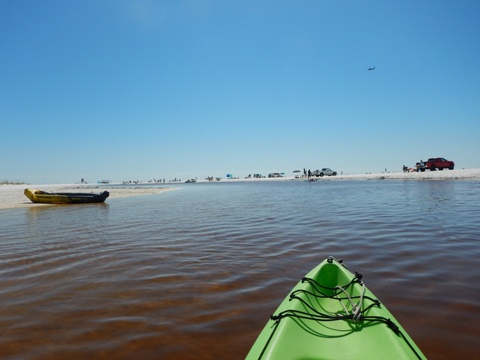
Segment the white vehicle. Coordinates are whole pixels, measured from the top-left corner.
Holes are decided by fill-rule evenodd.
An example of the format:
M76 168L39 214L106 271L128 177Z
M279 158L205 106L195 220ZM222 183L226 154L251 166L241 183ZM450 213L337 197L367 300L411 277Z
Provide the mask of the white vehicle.
M313 175L317 177L330 176L336 176L337 174L337 172L332 170L329 168L322 168L322 170L315 170L313 173Z

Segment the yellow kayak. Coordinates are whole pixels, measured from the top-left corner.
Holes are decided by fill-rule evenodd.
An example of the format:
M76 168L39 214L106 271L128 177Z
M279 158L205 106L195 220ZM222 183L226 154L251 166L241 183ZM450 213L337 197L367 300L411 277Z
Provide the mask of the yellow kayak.
M41 190L29 189L28 188L24 190L25 196L29 198L32 202L36 203L59 204L68 204L91 203L101 203L105 201L109 195L108 190L98 194L92 193L54 193L46 192Z

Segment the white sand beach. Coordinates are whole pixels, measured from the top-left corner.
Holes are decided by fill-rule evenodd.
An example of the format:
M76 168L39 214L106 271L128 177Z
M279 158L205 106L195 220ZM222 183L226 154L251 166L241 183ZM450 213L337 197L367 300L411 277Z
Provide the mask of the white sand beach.
M110 197L106 200L124 197L139 196L159 194L166 191L175 190L173 187L163 188L141 187L98 187L94 185L68 184L58 185L31 185L23 184L21 185L0 185L0 210L5 209L22 208L36 206L48 206L48 204L33 204L23 193L25 188L30 188L39 189L52 192L85 192L98 193L105 190L110 192ZM480 180L480 169L461 169L459 170L452 170L415 172L405 173L401 172L385 173L353 174L320 177L314 178L318 181L363 180ZM265 178L257 179L253 178L223 179L219 182L243 182L266 181L306 181L305 177L297 179L293 177L271 178ZM204 179L197 182L209 182Z
M50 192L72 192L99 193L105 191L109 191L110 194L107 200L116 198L136 196L153 195L168 191L175 190L175 188L158 188L136 187L118 187L101 187L77 184L47 185L30 185L25 184L21 185L0 185L0 210L5 209L22 208L36 206L47 206L50 204L40 204L32 203L24 194L24 189L26 188L39 189Z
M480 180L480 169L461 169L457 170L453 170L431 171L427 170L424 172L395 172L377 173L355 174L339 174L335 176L313 177L311 178L321 181L348 180ZM228 179L224 178L219 181L222 182L237 182L272 181L283 181L287 180L306 181L305 177L296 178L293 176L285 176L287 177L273 178L242 178ZM208 182L205 180L198 180L198 182Z
M334 177L323 177L322 180L378 180L411 180L480 180L480 169L461 169L457 170L453 170L431 171L427 170L424 172L402 172L362 174L344 175L338 175Z

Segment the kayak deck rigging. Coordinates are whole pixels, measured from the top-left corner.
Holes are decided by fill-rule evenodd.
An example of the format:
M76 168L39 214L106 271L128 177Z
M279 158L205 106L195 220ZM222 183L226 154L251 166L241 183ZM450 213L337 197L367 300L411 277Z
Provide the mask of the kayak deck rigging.
M377 298L368 290L362 280L362 275L356 272L352 274L337 260L330 257L301 280L272 316L249 353L248 359L259 358L299 358L309 354L320 356L324 353L330 358L345 358L364 358L366 353L371 358L384 358L387 354L391 358L421 359L425 358L414 342ZM387 325L383 330L381 324ZM338 285L341 281L344 285Z

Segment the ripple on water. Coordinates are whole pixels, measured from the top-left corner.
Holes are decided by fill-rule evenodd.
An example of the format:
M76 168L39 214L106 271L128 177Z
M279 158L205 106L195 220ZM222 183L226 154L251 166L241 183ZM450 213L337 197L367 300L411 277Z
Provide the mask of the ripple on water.
M291 182L180 185L182 190L160 195L110 200L101 206L27 208L0 212L0 322L2 326L0 352L3 357L22 358L133 358L243 358L271 313L302 276L329 255L344 259L350 270L361 272L367 285L387 305L430 359L450 354L473 359L478 334L473 333L480 315L477 264L480 253L479 230L480 188L477 182L430 181L330 181L317 183Z

